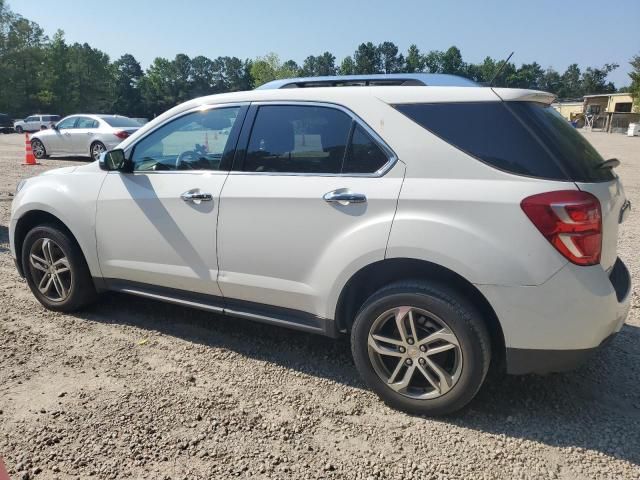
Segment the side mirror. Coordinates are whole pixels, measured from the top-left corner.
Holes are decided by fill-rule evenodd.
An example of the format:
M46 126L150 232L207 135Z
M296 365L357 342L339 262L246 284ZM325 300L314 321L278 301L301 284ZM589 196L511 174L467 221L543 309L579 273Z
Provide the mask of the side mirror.
M58 124L56 123L52 123L51 126L52 129L57 130L58 130Z
M126 171L127 162L125 156L124 150L120 149L115 149L107 152L102 153L99 158L99 165L101 169L108 171Z

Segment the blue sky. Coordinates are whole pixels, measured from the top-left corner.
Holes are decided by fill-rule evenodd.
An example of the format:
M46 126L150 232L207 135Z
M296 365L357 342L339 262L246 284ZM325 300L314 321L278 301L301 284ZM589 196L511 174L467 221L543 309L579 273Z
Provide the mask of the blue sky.
M308 55L331 51L339 60L353 52L360 42L394 41L404 52L411 43L416 43L421 50L444 49L456 44L461 50L465 61L479 62L487 55L503 59L512 49L516 52L512 60L517 64L538 61L544 68L551 66L561 71L574 61L582 67L614 62L621 65L609 78L619 86L628 85L629 59L640 52L640 0L620 0L611 8L607 8L607 2L586 0L579 1L545 0L533 2L501 1L365 1L236 1L217 2L202 0L111 0L104 2L73 0L9 0L10 9L39 23L50 36L59 28L64 30L68 41L86 42L106 52L114 59L125 53L131 53L146 67L157 56L172 58L178 53L213 57L224 55L251 58L273 51L279 54L282 60L292 59L300 63Z

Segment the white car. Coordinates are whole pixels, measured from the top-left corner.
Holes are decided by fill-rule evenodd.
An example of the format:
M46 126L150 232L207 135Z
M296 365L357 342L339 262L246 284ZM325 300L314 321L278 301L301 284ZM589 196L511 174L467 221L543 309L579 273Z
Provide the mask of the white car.
M125 139L140 128L141 124L134 120L127 117L116 115L97 115L79 114L65 117L49 129L43 130L31 136L31 145L35 158L40 159L53 155L90 156L96 161L101 153L114 148Z
M605 160L550 107L553 95L529 90L481 87L455 76L395 75L279 81L257 90L202 97L179 105L150 122L93 164L50 171L21 183L12 205L10 228L11 251L36 298L49 310L70 311L86 306L101 291L114 290L246 319L332 336L350 335L355 365L368 385L389 405L409 412L433 415L449 413L466 405L478 391L491 364L514 374L567 370L576 366L621 328L630 307L631 276L615 251L619 227L630 207L614 169L617 160Z

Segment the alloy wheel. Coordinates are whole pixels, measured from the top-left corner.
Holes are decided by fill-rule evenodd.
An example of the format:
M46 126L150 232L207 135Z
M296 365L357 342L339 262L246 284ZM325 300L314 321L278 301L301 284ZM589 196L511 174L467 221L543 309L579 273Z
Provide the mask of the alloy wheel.
M98 160L101 154L106 151L106 149L104 145L100 143L96 143L92 146L91 153L92 157L94 160Z
M43 143L38 140L34 140L32 143L32 150L35 157L39 159L43 157L45 154L45 149Z
M48 238L39 238L31 247L29 258L29 266L33 281L40 293L49 300L55 302L61 302L67 299L71 292L73 282L73 278L70 267L69 261L60 246L52 240Z
M463 364L462 352L458 338L441 318L423 309L409 306L401 306L386 311L373 322L368 337L368 354L373 367L380 379L390 388L400 394L417 400L438 398L452 389L461 375Z

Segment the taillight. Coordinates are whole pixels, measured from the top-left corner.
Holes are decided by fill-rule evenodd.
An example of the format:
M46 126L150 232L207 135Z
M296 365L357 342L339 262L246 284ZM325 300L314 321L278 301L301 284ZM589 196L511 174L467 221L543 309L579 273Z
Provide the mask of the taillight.
M115 136L121 139L125 139L130 135L128 132L124 131L120 131L115 133Z
M539 194L525 198L521 203L523 211L538 229L557 250L570 261L578 265L594 265L600 262L602 239L602 219L600 203L596 197L586 192L570 190L568 191L557 191Z

